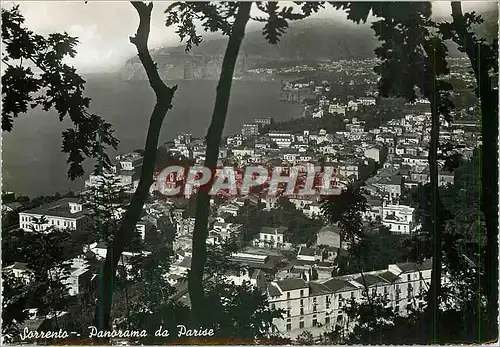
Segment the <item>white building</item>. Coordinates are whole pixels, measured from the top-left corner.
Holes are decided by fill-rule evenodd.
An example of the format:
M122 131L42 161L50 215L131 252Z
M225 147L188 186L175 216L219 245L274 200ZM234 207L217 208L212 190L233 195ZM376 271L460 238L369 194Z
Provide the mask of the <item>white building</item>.
M46 204L33 209L24 211L19 213L19 222L20 228L26 231L32 231L32 227L36 231L43 231L50 227L54 227L59 229L84 230L91 222L90 212L88 209L84 208L79 198L63 198L52 203ZM41 224L36 223L36 221L41 221L43 216L45 223Z
M360 97L358 100L362 105L367 106L372 106L376 105L376 98L367 96L368 97Z
M282 148L286 148L290 147L290 146L294 140L294 136L290 133L286 131L274 130L270 131L269 130L268 136L270 139L276 143L278 147Z
M366 295L383 296L389 300L388 306L398 311L404 316L411 307L415 307L423 301L417 295L426 291L430 285L432 265L432 260L427 260L421 264L409 263L389 265L388 269L373 271L361 274L355 274L338 277L322 282L307 282L303 279L293 278L271 282L267 287L268 300L272 308L283 309L285 313L283 319L275 319L274 323L278 332L293 339L305 330L310 331L315 338L337 326L345 330L351 328L353 322L348 326L348 320L344 311L347 301L352 298L358 301L367 300Z
M387 155L387 150L385 147L375 146L376 147L371 147L367 149L364 151L364 155L366 158L370 158L374 160L375 162L380 163L385 160L385 158Z
M334 104L330 104L328 110L329 113L332 114L336 114L345 116L346 114L346 105L336 103Z
M403 205L387 205L384 203L382 207L382 223L386 226L390 228L391 232L396 233L408 234L412 231L415 226L415 209L409 206Z
M254 245L260 247L264 247L279 248L283 246L284 242L284 232L288 229L285 227L281 227L277 228L273 227L262 227L259 234L258 239L254 240Z
M117 156L116 156L115 160L119 163L121 170L129 171L133 171L136 170L142 166L143 161L143 157L141 154L134 152L126 154Z

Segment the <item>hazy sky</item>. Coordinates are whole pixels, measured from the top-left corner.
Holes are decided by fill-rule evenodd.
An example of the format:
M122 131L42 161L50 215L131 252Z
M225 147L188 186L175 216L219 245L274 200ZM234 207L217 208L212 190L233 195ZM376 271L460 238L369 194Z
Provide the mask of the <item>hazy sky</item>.
M89 0L87 4L80 0L71 1L22 1L14 2L10 1L2 2L2 6L9 6L14 3L20 4L20 8L26 19L26 24L33 30L43 34L58 31L66 31L70 34L78 37L81 43L78 48L78 54L71 64L83 71L108 70L122 65L124 60L135 54L135 47L131 45L128 38L135 33L138 22L138 16L135 10L128 1L105 1ZM152 16L152 25L150 37L150 47L154 48L162 45L174 45L179 43L179 39L175 33L175 28L167 28L164 24L164 11L170 2L155 1ZM463 2L464 10L479 10L496 5L496 2L476 1ZM338 20L345 20L345 13L328 8L320 13L317 17L332 17ZM435 1L433 5L435 13L450 13L450 1Z

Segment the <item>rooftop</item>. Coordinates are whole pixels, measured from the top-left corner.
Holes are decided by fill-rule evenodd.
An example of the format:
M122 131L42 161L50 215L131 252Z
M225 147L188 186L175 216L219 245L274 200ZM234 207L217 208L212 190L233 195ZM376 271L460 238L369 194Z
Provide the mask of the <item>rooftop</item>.
M314 282L310 282L309 281L310 295L315 295L326 294L331 293L331 292L330 288L329 288L323 284L318 283Z
M278 281L277 284L282 291L289 291L301 289L308 289L308 284L302 279L290 278L280 281Z
M299 251L298 255L309 256L314 256L316 252L317 251L313 248L303 247L301 247Z
M90 211L85 208L82 209L82 211L71 213L69 205L72 204L78 204L81 200L78 198L64 198L54 202L42 205L42 206L35 208L23 212L21 213L35 214L45 216L59 217L66 218L70 218L75 219L83 217L89 213Z
M387 280L383 278L376 275L365 274L365 275L359 277L354 280L364 286L365 282L368 287L379 284L387 284L388 282Z
M349 290L356 289L356 287L348 282L349 281L334 278L324 283L323 284L327 287L334 292L346 291Z

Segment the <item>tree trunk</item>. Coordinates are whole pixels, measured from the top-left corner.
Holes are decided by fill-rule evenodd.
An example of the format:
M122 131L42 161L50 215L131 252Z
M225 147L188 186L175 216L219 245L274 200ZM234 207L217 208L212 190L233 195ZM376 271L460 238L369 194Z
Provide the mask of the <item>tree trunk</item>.
M171 88L166 86L159 76L156 66L151 57L147 45L150 28L151 12L153 7L153 3L146 4L142 2L132 2L140 17L140 23L135 37L131 37L130 41L136 46L140 60L146 71L150 84L156 95L156 102L150 119L144 152L143 163L139 183L112 243L108 244L106 258L101 271L100 285L96 310L96 323L99 330L110 330L111 311L114 283L118 262L125 247L132 238L143 208L144 203L148 196L150 187L153 182L153 174L159 137L164 118L171 107L171 102L177 86Z
M429 329L428 343L436 343L438 331L440 298L441 290L441 260L442 256L441 243L441 228L439 214L438 173L438 164L437 160L438 156L439 132L440 128L440 115L438 111L439 95L439 90L436 89L437 76L436 76L434 60L435 52L427 52L429 58L428 67L431 69L430 74L431 97L430 95L431 109L431 134L429 153L428 157L429 163L430 187L430 199L431 211L430 211L432 230L433 250L433 258L431 280L428 296L428 306L427 308Z
M478 87L478 96L480 103L481 135L482 133L481 174L482 193L480 202L482 211L485 216L487 237L484 278L482 281L488 301L488 335L483 337L490 340L498 338L498 229L498 181L499 177L498 170L498 92L493 89L492 80L489 75L489 69L484 65L487 56L481 55L481 45L477 43L473 35L469 30L462 12L461 2L451 2L453 22L452 23L457 36L453 40L464 49L471 63Z
M246 25L250 16L250 9L252 4L249 2L241 2L239 6L238 10L223 60L222 70L217 88L217 94L211 122L206 138L207 145L206 152L205 166L211 169L213 174L217 164L221 139L223 132L230 97L230 93L235 66L242 41L244 37ZM203 274L206 261L206 241L208 234L208 221L210 206L210 202L209 192L211 184L207 184L207 186L199 189L196 208L196 219L193 233L192 254L191 268L188 275L188 286L191 304L193 321L196 323L203 323L205 310L204 303Z

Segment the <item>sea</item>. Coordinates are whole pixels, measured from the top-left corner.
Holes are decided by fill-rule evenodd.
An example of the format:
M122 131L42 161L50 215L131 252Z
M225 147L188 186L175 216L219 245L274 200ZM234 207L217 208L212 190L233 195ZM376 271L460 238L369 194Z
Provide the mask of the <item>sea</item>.
M60 121L56 113L35 109L14 119L14 127L12 132L2 132L2 190L32 197L83 190L84 181L93 167L93 163L90 159L85 162L86 176L71 182L67 177L67 155L61 152L62 144L62 132L72 125L68 120ZM118 74L86 74L86 95L92 99L90 111L100 115L113 125L116 137L120 140L118 151L109 151L110 155L125 153L144 147L148 124L155 98L150 86L146 81L126 81ZM252 122L256 117L273 117L277 122L299 117L302 110L300 105L280 101L280 81L272 82L234 80L232 89L230 103L224 131L225 136L238 133L244 123ZM210 123L216 92L217 81L205 80L168 81L169 86L177 84L178 88L173 101L173 107L167 115L163 124L159 145L174 138L178 134L189 132L196 137L204 137Z

